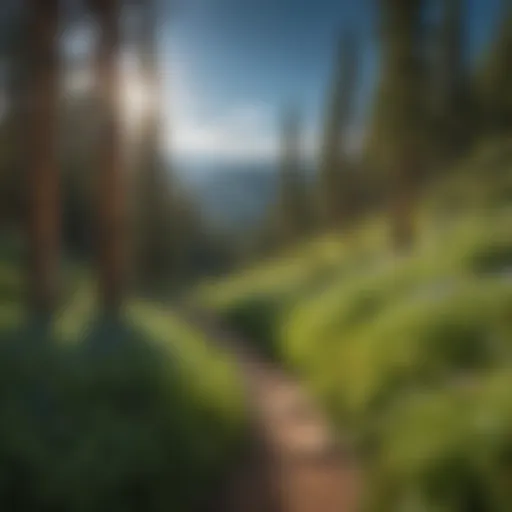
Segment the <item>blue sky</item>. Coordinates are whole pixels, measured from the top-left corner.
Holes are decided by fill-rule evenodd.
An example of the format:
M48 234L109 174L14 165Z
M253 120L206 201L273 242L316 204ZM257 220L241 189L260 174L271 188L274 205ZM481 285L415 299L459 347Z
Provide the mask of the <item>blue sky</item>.
M279 113L289 105L297 105L301 108L304 121L304 153L313 156L324 109L325 93L332 71L336 43L342 30L349 29L359 37L361 52L357 113L352 130L352 142L355 147L363 132L365 113L369 109L378 68L378 51L376 39L376 13L373 0L175 0L176 6L161 27L161 48L165 74L166 110L170 123L166 141L176 157L183 159L230 160L249 161L275 159L277 149ZM470 49L473 54L481 50L494 29L500 0L467 0Z

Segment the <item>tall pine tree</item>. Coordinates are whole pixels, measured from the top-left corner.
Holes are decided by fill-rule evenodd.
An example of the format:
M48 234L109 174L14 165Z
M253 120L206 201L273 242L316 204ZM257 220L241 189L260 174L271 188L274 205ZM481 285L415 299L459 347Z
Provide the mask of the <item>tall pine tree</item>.
M308 218L304 186L304 179L301 162L300 119L298 111L294 109L289 109L284 113L282 121L281 150L281 159L279 172L278 193L277 227L278 245L286 246L295 242L301 237L307 228Z
M414 236L414 228L413 217L418 181L423 172L426 124L424 80L424 60L423 30L421 19L423 2L419 0L380 0L381 30L381 76L376 98L372 123L366 150L372 163L383 175L389 201L392 235L396 248L406 248L412 243Z
M473 123L472 114L473 107L470 92L470 83L465 52L467 46L465 14L466 0L446 0L442 3L443 10L437 47L437 65L432 73L438 85L437 97L434 127L435 148L438 165L446 163L460 155L466 151L470 142Z
M1 158L0 167L0 196L1 219L4 225L19 225L21 218L25 216L27 201L26 186L28 167L23 161L26 151L25 141L26 133L25 105L31 82L29 75L30 70L29 46L30 38L27 23L31 22L28 15L30 7L29 2L21 2L14 0L7 0L2 6L0 33L0 64L1 68L3 101L0 125L0 154Z
M349 182L349 174L344 166L346 162L346 139L355 99L358 56L358 50L355 38L348 32L341 37L334 76L328 96L326 108L324 132L320 151L319 174L320 192L319 197L321 217L324 225L329 227L338 226L347 212L347 203L350 199Z
M59 66L58 33L59 28L60 4L59 0L28 0L27 5L28 27L26 34L27 40L27 52L29 74L21 107L25 115L27 136L25 142L28 170L28 180L26 184L29 192L28 231L30 302L33 312L46 318L52 313L56 303L58 287L59 241L59 174L57 162L56 133Z
M100 154L98 188L98 211L97 232L100 299L106 311L115 314L119 314L124 290L126 265L125 258L126 214L124 198L124 181L122 165L121 143L120 106L119 98L120 88L120 44L121 40L120 19L120 0L88 0L99 28L99 39L96 57L96 76L99 99L102 115L100 130Z
M499 19L499 26L496 32L496 37L484 62L482 67L479 71L478 82L480 111L482 124L484 128L484 134L488 136L504 136L509 137L512 133L512 12L512 2L508 0L502 0L502 7Z
M135 178L137 185L135 192L137 208L136 213L136 264L139 281L152 288L169 278L176 263L175 245L178 227L172 224L177 212L173 208L172 194L169 173L162 156L161 143L162 128L161 107L161 72L158 51L157 37L158 33L157 24L161 14L158 4L155 0L146 0L138 5L138 29L136 43L145 93L150 100L146 104L141 120L138 168Z

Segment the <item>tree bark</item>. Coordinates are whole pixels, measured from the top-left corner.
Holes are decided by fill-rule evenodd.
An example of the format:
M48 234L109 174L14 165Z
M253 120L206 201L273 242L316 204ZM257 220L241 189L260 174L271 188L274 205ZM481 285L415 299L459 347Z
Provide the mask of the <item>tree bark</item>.
M59 174L56 155L56 127L58 92L59 57L58 44L59 0L27 0L29 13L28 42L28 56L31 73L27 85L25 101L27 128L26 154L28 167L27 183L29 194L28 231L29 279L29 298L32 313L50 316L56 305L58 283L59 221Z
M125 260L126 218L124 204L124 184L122 168L120 111L119 97L120 93L120 64L119 60L120 38L120 0L90 0L90 5L96 18L100 32L96 58L96 73L97 87L102 115L100 139L100 154L98 185L98 257L100 298L104 311L117 315L120 311L124 291L123 287L125 279Z

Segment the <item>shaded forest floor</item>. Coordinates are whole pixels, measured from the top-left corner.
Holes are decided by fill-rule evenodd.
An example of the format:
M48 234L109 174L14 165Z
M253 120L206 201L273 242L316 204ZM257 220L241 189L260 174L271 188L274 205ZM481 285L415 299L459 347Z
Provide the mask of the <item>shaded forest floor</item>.
M330 429L328 422L315 405L302 386L275 364L269 362L253 349L255 345L227 330L216 318L196 313L186 313L191 320L224 349L234 355L242 371L243 381L251 423L251 440L248 444L244 458L235 469L219 499L212 508L216 512L348 512L355 511L361 495L361 473L355 456L339 437Z

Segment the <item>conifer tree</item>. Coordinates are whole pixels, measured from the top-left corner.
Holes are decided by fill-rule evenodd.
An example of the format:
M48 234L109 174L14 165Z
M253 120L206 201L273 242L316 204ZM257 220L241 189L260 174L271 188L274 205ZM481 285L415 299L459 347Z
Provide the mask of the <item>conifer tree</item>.
M358 53L356 42L352 34L347 32L341 37L334 76L326 107L324 133L321 145L319 169L320 192L319 203L324 225L331 227L338 226L343 217L347 212L346 206L350 196L347 169L343 167L346 162L346 140L347 132L353 111L356 88Z
M60 0L27 0L28 29L26 33L27 40L28 78L24 91L22 107L26 122L25 148L27 160L27 169L28 205L29 292L32 311L38 316L48 317L53 311L57 299L59 251L59 176L56 151L56 130L59 64L58 37Z
M481 120L484 127L484 133L488 136L510 136L512 132L512 12L512 2L508 0L503 0L496 37L485 60L478 79Z
M277 214L279 245L284 246L293 243L299 239L306 229L308 220L307 209L305 201L300 148L300 121L298 111L294 109L290 109L284 113L282 121L281 158L279 173L278 194L278 209Z
M443 15L439 32L438 51L438 66L433 74L438 85L438 99L434 127L435 144L437 151L438 163L445 163L467 150L471 135L472 117L472 104L469 87L469 74L467 69L465 51L467 47L465 24L465 12L466 0L444 0L443 5Z
M380 0L381 28L381 75L375 103L372 124L367 144L368 159L376 169L384 175L390 209L391 224L393 241L397 248L406 248L412 243L414 235L413 215L418 181L423 172L426 133L426 95L424 89L424 54L423 35L421 23L422 0Z
M6 0L2 7L0 31L0 67L2 82L3 103L0 130L1 143L0 184L0 204L2 220L5 224L18 225L22 217L26 217L25 213L27 204L26 186L28 167L22 158L26 151L25 141L27 120L23 106L29 93L28 88L29 84L30 60L28 50L30 41L27 23L31 22L27 15L30 8L29 2L20 2L16 0Z
M161 112L161 72L158 52L157 35L157 25L160 13L156 0L146 0L139 3L138 16L139 26L137 38L137 51L141 65L142 76L146 94L149 100L141 119L139 160L136 181L137 222L136 261L140 279L151 287L160 283L171 275L177 262L176 247L177 227L172 223L177 221L178 205L174 204L168 169L163 160L161 146L162 123Z
M99 272L100 297L103 306L108 313L118 314L121 305L126 268L125 257L126 214L124 199L124 185L121 149L120 103L119 104L120 80L119 52L120 48L120 0L88 0L99 28L99 39L96 57L96 79L102 115L100 130L100 155L98 185L98 260Z

